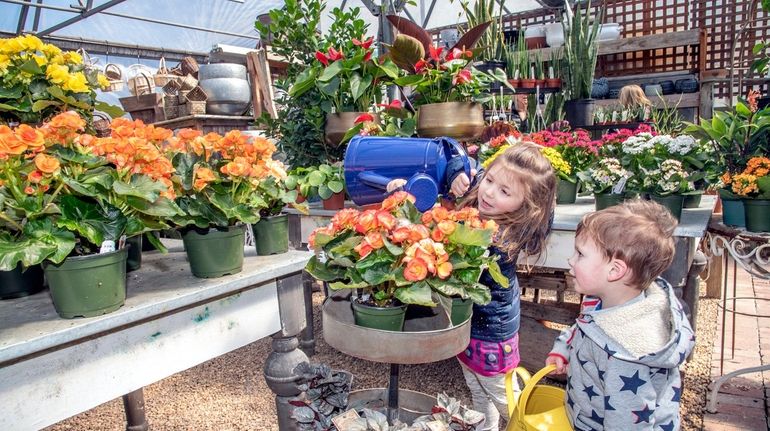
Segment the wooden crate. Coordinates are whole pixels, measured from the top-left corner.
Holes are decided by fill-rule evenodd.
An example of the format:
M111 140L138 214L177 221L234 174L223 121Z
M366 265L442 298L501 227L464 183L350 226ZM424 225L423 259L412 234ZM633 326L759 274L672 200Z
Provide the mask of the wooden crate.
M118 99L122 105L124 110L130 114L132 118L141 120L147 124L165 120L165 115L163 109L163 95L158 93L151 93L138 96L131 96Z

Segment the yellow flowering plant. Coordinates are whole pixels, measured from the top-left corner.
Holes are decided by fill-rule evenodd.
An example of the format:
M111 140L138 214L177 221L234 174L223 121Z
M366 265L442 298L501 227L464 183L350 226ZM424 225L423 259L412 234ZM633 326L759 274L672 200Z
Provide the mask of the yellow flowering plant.
M104 88L109 84L106 78L95 69L86 66L81 55L76 52L66 52L53 45L44 43L32 34L12 38L0 39L0 124L17 123L38 124L61 112L75 110L85 118L90 119L95 106L104 111L110 111L108 105L96 102L95 89Z
M552 147L542 147L540 150L543 155L548 159L551 165L559 178L566 180L572 181L571 177L572 171L571 167L564 159L561 154L558 150Z

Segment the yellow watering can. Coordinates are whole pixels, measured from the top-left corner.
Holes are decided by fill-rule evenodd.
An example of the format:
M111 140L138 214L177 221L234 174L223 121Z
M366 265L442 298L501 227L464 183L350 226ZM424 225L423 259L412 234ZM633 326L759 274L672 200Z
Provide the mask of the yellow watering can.
M548 365L532 376L524 368L519 367L507 373L505 380L509 415L509 421L506 431L567 431L572 430L567 414L565 404L565 391L557 387L537 384L546 375L555 369L555 365ZM513 381L517 373L526 385L517 400L513 390Z

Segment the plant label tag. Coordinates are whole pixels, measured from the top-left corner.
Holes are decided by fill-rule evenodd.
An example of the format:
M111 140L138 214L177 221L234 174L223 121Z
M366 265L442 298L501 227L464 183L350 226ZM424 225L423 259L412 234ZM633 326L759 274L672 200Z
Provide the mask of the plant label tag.
M351 425L360 417L355 409L350 409L332 418L332 422L338 431L345 431L351 429Z
M451 431L448 427L444 422L440 421L433 421L425 423L425 425L429 431Z
M622 177L618 182L612 189L612 193L615 194L619 194L623 193L627 181L627 177Z

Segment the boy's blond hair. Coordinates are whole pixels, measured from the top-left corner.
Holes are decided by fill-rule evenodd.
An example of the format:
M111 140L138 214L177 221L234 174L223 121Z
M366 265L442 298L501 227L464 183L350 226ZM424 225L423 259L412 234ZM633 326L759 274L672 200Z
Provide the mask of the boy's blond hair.
M666 208L652 201L632 200L619 205L586 215L577 226L576 238L583 236L593 241L608 260L616 258L625 262L631 272L629 284L642 290L647 288L659 275L669 267L673 259L675 247L673 233L677 225L677 221Z

